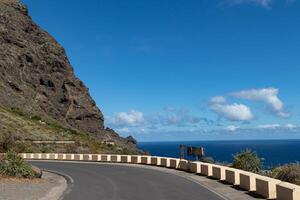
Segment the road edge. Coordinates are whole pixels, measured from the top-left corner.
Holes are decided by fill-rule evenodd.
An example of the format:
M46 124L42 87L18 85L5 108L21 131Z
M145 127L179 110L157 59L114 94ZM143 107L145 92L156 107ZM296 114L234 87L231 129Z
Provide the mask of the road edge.
M66 185L60 185L54 188L53 188L41 199L39 200L54 200L52 199L62 200L66 194L67 195L70 192L73 186L74 182L73 178L68 175L57 171L45 169L41 168L42 172L46 172L55 174L64 178L65 181L66 179Z

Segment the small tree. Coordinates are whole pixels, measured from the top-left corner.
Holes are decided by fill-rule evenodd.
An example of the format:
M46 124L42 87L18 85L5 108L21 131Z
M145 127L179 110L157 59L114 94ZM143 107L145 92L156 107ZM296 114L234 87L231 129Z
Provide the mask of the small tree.
M232 166L232 167L243 170L257 173L261 171L263 158L258 157L258 155L256 153L248 149L245 150L240 152L234 155L234 160Z

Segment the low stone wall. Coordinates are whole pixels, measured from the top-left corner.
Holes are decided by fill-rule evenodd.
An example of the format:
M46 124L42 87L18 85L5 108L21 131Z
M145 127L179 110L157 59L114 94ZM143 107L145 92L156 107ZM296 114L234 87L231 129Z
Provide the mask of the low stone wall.
M256 174L236 169L218 165L200 162L191 162L181 159L152 156L130 155L117 155L95 154L57 154L49 153L51 154L35 153L21 153L20 156L25 159L32 160L55 160L76 161L101 162L128 163L150 165L171 168L194 173L201 175L207 176L220 181L224 181L240 188L257 194L267 199L288 200L300 200L300 186L299 186Z

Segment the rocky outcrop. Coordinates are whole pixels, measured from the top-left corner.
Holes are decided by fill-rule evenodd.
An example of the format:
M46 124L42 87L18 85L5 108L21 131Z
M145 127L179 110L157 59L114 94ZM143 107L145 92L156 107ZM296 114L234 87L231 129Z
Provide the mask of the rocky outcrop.
M104 119L103 115L89 94L89 92L84 83L77 78L62 46L59 45L56 40L34 23L28 13L27 8L16 0L0 0L0 105L8 107L16 107L21 109L27 113L37 114L51 120L55 120L65 125L91 134L102 140L108 138L114 138L119 144L127 145L129 140L121 137L113 131L104 129ZM130 142L130 146L136 146Z

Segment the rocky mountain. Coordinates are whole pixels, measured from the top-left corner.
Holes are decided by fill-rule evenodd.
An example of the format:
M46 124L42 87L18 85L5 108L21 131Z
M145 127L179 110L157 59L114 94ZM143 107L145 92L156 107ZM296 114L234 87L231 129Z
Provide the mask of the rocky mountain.
M58 122L63 126L81 131L87 133L100 141L107 140L114 140L118 145L133 149L135 148L135 141L131 137L127 138L120 137L117 133L110 129L105 129L103 115L91 97L87 88L82 81L77 78L63 48L55 39L33 22L28 13L28 9L17 0L0 0L0 106L7 108L17 108L29 115L37 115L46 120Z

